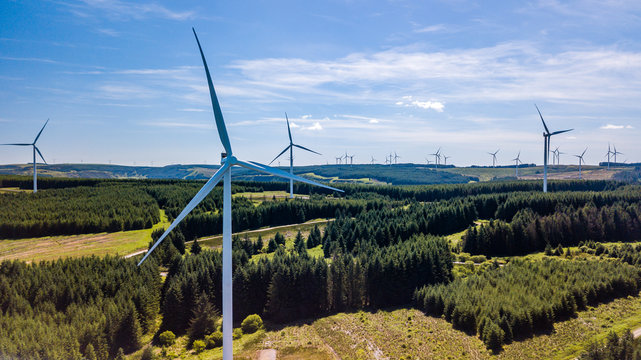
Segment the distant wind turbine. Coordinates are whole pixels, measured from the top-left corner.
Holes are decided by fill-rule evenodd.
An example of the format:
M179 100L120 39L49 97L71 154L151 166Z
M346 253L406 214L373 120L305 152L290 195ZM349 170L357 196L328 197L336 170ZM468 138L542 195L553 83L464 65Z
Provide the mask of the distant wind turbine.
M500 150L501 149L497 149L494 153L488 152L489 155L492 155L492 161L493 165L492 165L494 169L496 162L496 155Z
M587 150L587 146L586 148L582 154L580 155L573 155L578 158L579 162L579 179L582 179L582 173L581 175L582 167L582 163L586 163L585 162L583 158L584 155Z
M339 157L335 157L336 161L336 164L342 164L342 156L337 156Z
M440 153L441 148L439 147L437 151L435 153L429 154L435 156L435 167L438 168L439 161L441 156Z
M398 164L397 163L398 158L400 158L399 154L398 156L396 152L394 152L394 164Z
M426 158L425 158L427 166L428 165L432 162L428 159Z
M610 155L612 154L611 149L610 143L608 143L608 150L605 156L607 157L607 161L608 165L607 168L609 171L610 167Z
M36 155L36 151L45 164L47 164L43 156L38 148L37 149L36 143L41 134L48 123L49 119L47 120L37 135L32 143L20 143L0 144L0 145L17 146L32 146L33 154L33 192L36 193L37 191L37 176Z
M522 163L520 159L520 150L516 158L512 159L512 161L515 161L515 176L518 180L518 169L519 163Z
M376 160L372 155L371 158L371 164L375 164Z
M447 166L447 159L450 158L451 158L451 156L447 156L443 155L444 161L444 166Z
M300 145L293 143L290 126L288 119L287 113L285 113L289 138L289 145L268 164L270 165L277 159L282 155L289 150L290 170L290 174L294 175L293 174L293 148L296 147L306 151L321 155L321 154L315 151L309 149ZM290 178L290 198L293 198L293 179Z
M623 153L619 152L616 150L616 146L614 145L613 144L614 152L611 153L614 155L614 163L617 164L617 159L616 161L617 154L619 154L623 155Z
M535 103L536 109L540 116L543 125L545 130L543 134L544 140L544 170L543 191L547 193L547 177L548 153L550 144L550 140L551 136L571 131L574 129L570 129L553 132L551 133L547 127L540 111Z
M291 179L337 191L342 191L289 173L284 171L251 161L242 161L233 156L230 142L219 103L215 91L208 67L198 38L194 29L196 39L205 70L216 124L219 136L225 150L221 157L221 166L192 199L163 234L153 245L145 255L138 265L142 264L153 251L166 237L214 188L220 180L224 178L223 195L223 242L222 249L223 263L222 284L223 320L223 360L232 360L233 356L232 339L232 319L233 315L232 306L232 248L231 243L232 239L231 178L231 171L234 166L239 166L276 176Z

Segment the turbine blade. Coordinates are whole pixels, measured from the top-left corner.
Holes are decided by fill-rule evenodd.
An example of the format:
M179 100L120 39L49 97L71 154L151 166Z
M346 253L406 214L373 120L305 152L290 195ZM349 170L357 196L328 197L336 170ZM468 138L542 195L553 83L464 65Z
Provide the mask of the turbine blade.
M545 123L541 113L537 105L535 104L536 109L539 114L544 127L547 134L550 134L550 132Z
M47 120L37 135L33 143L34 144L35 144L43 131L47 124L49 120L48 118Z
M572 129L566 129L568 130L563 130L554 132L549 134L550 136L563 133L568 132L574 130Z
M43 161L44 163L48 165L46 161L38 148L34 145L35 150L36 150L40 157Z
M581 155L581 157L584 155L587 150L587 146L586 148Z
M205 69L211 100L215 118L215 120L220 139L226 152L228 157L232 155L232 151L230 141L227 132L222 113L216 94L211 77L204 54L200 43L194 28L192 28L194 34L197 42L203 63Z
M12 143L10 144L0 144L0 145L15 146L30 146L34 144L18 143Z
M294 144L292 145L294 146L307 151L320 155L323 155L319 153L310 149L304 147L300 145Z
M178 224L202 201L214 188L221 179L230 166L226 163L224 163L205 184L192 199L162 235L147 252L138 264L139 267L153 251Z
M345 191L338 189L310 180L289 173L269 166L252 161L248 162L237 160L238 165L261 172L276 176L314 185L336 191L343 192Z
M286 152L291 146L292 145L288 145L285 149L274 158L270 163L270 164L272 163L278 158Z
M287 113L285 113L287 122L288 136L289 134L290 146L293 142L290 128L290 125L288 119Z

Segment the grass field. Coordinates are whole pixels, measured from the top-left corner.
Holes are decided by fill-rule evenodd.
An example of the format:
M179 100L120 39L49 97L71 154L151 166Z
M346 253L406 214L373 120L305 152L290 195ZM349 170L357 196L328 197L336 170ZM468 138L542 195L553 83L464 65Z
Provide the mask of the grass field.
M0 260L13 259L18 259L30 262L45 260L54 260L62 257L101 256L109 254L114 255L118 254L123 255L147 248L153 230L168 227L167 215L161 209L161 221L150 229L146 229L111 233L88 234L65 236L57 236L11 240L0 240Z
M268 326L266 331L244 336L234 342L235 359L257 359L260 350L275 349L279 359L346 359L516 359L575 359L591 341L603 339L612 330L619 332L641 325L641 298L637 296L619 299L580 312L576 318L555 324L553 332L503 346L504 350L498 354L492 354L476 336L470 336L455 329L443 319L430 317L415 309L396 309L372 312L362 311L351 313L341 313L323 318L280 326ZM186 338L182 337L169 351L178 357L189 359L222 359L221 348L204 351L199 355L185 349Z

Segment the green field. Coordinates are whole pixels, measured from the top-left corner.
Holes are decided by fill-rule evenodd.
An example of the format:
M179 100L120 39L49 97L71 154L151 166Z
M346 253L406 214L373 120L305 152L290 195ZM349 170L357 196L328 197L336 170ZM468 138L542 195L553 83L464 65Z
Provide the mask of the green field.
M0 240L0 260L10 260L17 259L31 262L45 260L53 260L64 257L101 256L109 254L113 255L117 254L124 255L146 249L151 239L152 230L169 227L169 223L163 210L161 210L161 221L149 229L126 231L111 233L88 234L65 236L57 236L11 240Z

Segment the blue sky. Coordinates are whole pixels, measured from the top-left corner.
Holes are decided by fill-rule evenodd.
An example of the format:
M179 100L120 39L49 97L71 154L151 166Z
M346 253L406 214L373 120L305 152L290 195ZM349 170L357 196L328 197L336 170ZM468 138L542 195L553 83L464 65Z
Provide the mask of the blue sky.
M326 164L345 151L355 155L354 162L383 161L385 155L396 150L403 162L421 162L439 147L456 165L491 164L490 153L499 148L498 163L507 164L520 150L522 161L542 163L542 127L533 104L537 102L551 130L574 128L573 132L553 138L553 147L560 146L562 163L576 163L574 156L587 147L586 160L590 165L603 160L609 141L623 154L617 160L641 161L641 2L637 1L364 1L148 1L130 2L117 0L3 1L0 10L0 142L31 142L47 117L51 119L38 144L49 163L103 163L147 165L218 163L222 148L215 129L204 73L191 27L196 27L211 69L235 153L240 158L267 163L288 144L284 114L288 112L295 142L324 154L295 153L296 164ZM1 147L0 164L31 162L31 153L27 148Z

